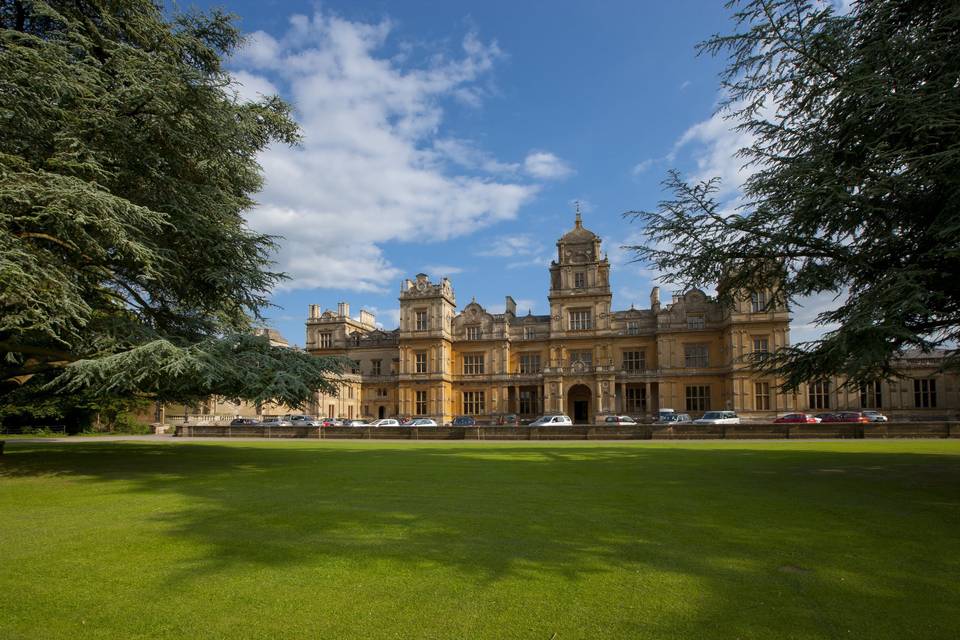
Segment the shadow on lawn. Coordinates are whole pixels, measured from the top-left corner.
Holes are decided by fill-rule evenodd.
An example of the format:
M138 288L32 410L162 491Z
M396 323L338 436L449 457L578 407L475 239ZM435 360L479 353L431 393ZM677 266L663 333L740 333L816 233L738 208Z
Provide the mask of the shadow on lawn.
M867 606L878 613L925 608L927 617L945 625L958 614L950 603L960 595L953 577L960 569L960 456L872 451L847 452L729 446L724 448L607 446L574 447L526 446L401 445L201 444L17 444L1 460L0 477L67 476L92 482L122 483L123 491L170 494L189 498L184 508L156 516L161 530L206 548L204 556L171 578L171 586L235 566L295 566L331 558L362 564L387 560L428 574L432 567L452 567L480 584L508 577L534 581L545 574L574 582L587 574L622 573L624 589L636 586L625 577L652 574L695 579L693 593L666 583L661 587L693 600L699 624L720 625L728 633L765 636L783 628L776 610L797 607L815 618L813 628L826 635L846 634L844 608Z

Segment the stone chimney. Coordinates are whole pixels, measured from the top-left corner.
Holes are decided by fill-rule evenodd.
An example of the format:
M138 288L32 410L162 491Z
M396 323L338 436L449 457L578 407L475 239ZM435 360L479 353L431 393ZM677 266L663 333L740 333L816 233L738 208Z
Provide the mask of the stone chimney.
M350 310L349 304L345 302L338 302L338 309L337 314L340 319L348 318Z
M320 310L320 306L316 304L309 304L309 319L318 319L321 314Z
M507 295L505 298L505 313L507 313L516 316L516 304L514 300L511 296Z
M360 323L370 328L375 328L375 315L371 313L366 310L360 310Z
M655 312L659 311L660 307L660 288L656 285L652 290L650 296L650 301L651 309Z

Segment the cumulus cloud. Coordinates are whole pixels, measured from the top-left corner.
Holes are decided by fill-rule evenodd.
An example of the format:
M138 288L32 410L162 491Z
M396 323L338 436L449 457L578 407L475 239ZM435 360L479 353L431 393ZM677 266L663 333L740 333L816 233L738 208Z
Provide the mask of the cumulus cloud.
M568 164L552 153L544 151L533 151L526 156L523 165L526 173L535 178L549 180L553 180L565 178L573 174L573 170Z
M248 219L254 229L285 237L277 259L279 268L293 276L286 288L332 288L379 291L401 274L379 247L386 241L439 241L473 232L491 223L514 218L520 208L537 194L538 185L521 179L506 179L453 170L441 157L484 166L488 173L508 174L515 170L472 145L440 135L446 101L462 101L467 93L479 99L484 93L475 86L502 55L496 43L484 43L474 34L466 34L456 55L436 55L418 68L404 56L390 57L383 51L393 26L388 20L373 24L354 22L320 12L310 16L292 16L287 32L278 38L261 31L250 35L246 48L231 62L242 99L277 88L292 101L304 136L301 147L274 146L260 156L267 183Z

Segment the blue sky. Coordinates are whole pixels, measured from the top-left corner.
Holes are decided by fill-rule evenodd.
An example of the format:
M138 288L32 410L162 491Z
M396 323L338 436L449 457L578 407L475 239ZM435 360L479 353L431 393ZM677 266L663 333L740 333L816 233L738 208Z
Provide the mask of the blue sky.
M293 104L305 138L300 148L273 147L261 156L267 184L248 220L253 228L284 236L277 264L293 278L275 294L269 322L292 343L302 345L308 303L335 309L337 301L349 301L354 316L366 307L386 329L396 327L400 281L421 272L452 279L460 308L474 298L493 312L502 310L504 295L512 295L521 311L547 312L548 266L558 237L573 225L574 201L580 201L585 225L600 235L614 265L611 278L615 308L647 307L654 274L619 247L640 241L640 229L620 216L629 209L652 209L664 195L659 184L668 168L677 167L691 177L723 176L731 198L741 177L732 153L744 142L715 111L722 60L696 56L695 43L732 27L722 2L686 1L655 3L631 1L581 2L268 2L199 3L236 13L250 41L229 63L242 98L275 91ZM803 318L795 325L794 340L810 332Z

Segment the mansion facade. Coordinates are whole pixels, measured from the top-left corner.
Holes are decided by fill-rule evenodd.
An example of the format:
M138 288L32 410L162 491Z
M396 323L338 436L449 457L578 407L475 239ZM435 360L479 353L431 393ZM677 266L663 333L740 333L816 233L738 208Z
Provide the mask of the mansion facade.
M397 416L430 416L442 424L461 414L488 420L505 413L528 418L547 413L566 413L580 423L602 422L606 415L625 414L644 419L666 407L695 416L709 410L734 410L746 418L769 419L789 411L876 408L925 413L960 406L956 376L946 377L921 367L918 379L881 383L860 393L843 391L835 381L825 380L785 395L778 390L778 379L761 375L749 365L755 354L769 353L789 344L789 310L769 304L766 291L747 292L727 308L695 289L662 302L658 286L653 288L648 309L614 310L609 280L610 266L597 235L583 227L579 212L574 227L557 241L557 257L549 267L549 315L518 315L513 299L507 295L503 313L490 313L474 300L458 312L452 282L446 278L434 283L425 273L403 282L400 293L400 326L392 331L377 328L374 316L364 310L354 319L346 302L327 312L312 304L306 324L306 351L319 356L346 356L356 364L344 377L338 397L318 395L311 412L323 416L367 419Z

